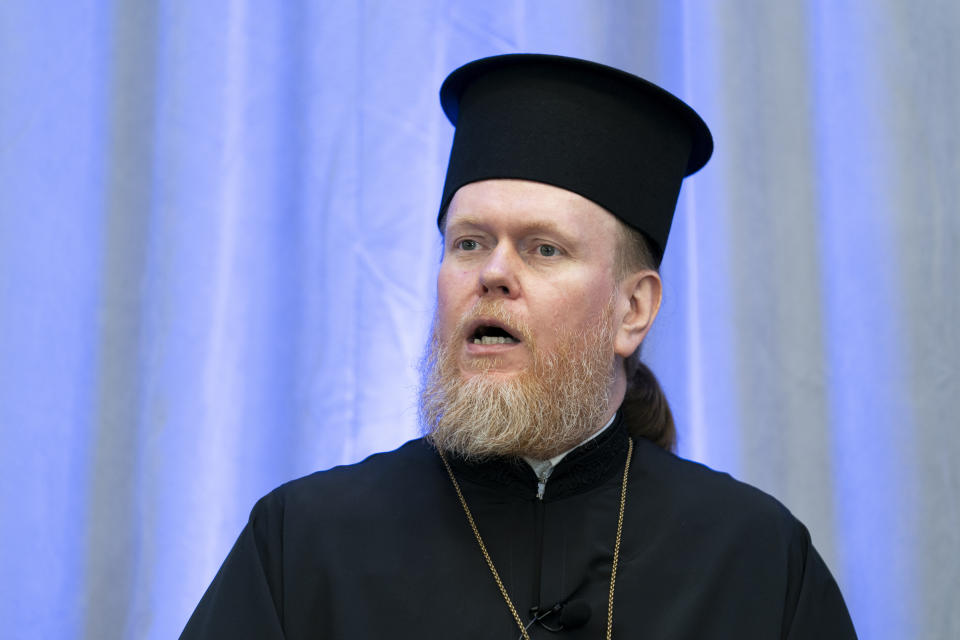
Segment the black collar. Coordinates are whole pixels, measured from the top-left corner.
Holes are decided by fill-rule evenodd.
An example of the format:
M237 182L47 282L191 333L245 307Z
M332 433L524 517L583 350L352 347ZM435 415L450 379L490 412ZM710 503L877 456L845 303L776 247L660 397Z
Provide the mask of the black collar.
M568 453L554 469L546 485L543 501L559 499L589 490L603 483L622 469L628 447L627 429L618 411L613 423L604 432ZM537 492L538 478L528 464L520 457L486 459L481 461L468 461L456 456L449 456L450 462L457 476L466 481L505 491L520 497L533 498Z

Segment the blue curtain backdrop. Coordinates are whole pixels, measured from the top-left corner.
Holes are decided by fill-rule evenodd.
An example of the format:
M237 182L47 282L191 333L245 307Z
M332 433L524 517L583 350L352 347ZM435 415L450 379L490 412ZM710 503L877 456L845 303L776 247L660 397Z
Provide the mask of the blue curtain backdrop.
M445 73L473 58L505 52L536 51L581 56L621 67L660 83L693 104L714 130L717 154L685 187L663 269L667 298L645 354L668 390L679 424L682 454L726 470L780 498L807 524L842 587L862 638L960 638L960 485L958 296L960 233L960 4L942 1L536 1L274 2L76 1L47 3L16 1L0 3L0 629L9 638L172 638L179 632L259 496L288 479L393 447L415 435L415 369L432 311L439 242L434 221L452 131L438 108L437 89Z

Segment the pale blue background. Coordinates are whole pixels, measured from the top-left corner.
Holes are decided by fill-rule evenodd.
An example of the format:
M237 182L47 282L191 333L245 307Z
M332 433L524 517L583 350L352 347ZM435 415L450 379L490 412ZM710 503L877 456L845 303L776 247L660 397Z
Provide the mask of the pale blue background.
M679 422L681 453L725 470L779 497L806 523L840 583L862 638L960 638L960 499L958 495L960 202L960 4L888 0L780 2L644 1L325 2L15 1L0 3L0 633L5 638L168 638L176 636L231 545L255 499L287 479L390 448L415 435L415 369L432 309L438 242L434 221L452 131L439 110L436 89L449 70L478 56L534 50L586 57L636 72L678 93L702 114L716 137L716 156L684 189L663 269L667 298L646 355L667 389Z

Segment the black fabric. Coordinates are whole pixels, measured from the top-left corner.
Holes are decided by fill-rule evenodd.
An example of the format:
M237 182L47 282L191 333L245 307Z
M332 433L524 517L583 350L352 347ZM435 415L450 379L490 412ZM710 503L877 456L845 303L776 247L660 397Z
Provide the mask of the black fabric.
M515 178L542 182L573 191L595 202L627 224L645 233L653 243L657 261L662 258L683 177L703 167L712 152L712 139L706 125L692 109L671 94L638 77L596 63L556 56L514 54L481 59L452 72L441 89L441 103L456 129L441 203L439 223L456 191L467 183L494 178Z
M427 443L417 439L390 453L374 455L361 463L321 472L284 485L256 503L248 523L184 630L182 638L473 638L516 639L520 634L489 572L437 453ZM614 638L848 639L856 637L840 592L802 525L782 505L762 492L640 440L636 442L631 468L614 610ZM455 471L494 561L521 616L527 621L531 607L547 609L559 601L586 602L592 613L584 626L555 634L535 624L530 629L531 638L600 638L605 632L607 595L627 437L623 425L615 424L595 442L569 455L556 469L542 501L536 498L536 477L521 462L454 463ZM578 481L584 473L592 474L590 482Z

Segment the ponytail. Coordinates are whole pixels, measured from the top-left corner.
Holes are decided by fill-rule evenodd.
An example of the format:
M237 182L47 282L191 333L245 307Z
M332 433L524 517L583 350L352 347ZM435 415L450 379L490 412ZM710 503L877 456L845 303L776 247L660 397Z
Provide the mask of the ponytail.
M630 434L635 437L644 438L669 451L674 451L676 446L676 432L674 420L666 397L652 370L639 360L638 353L627 360L627 389L621 408L622 416Z

